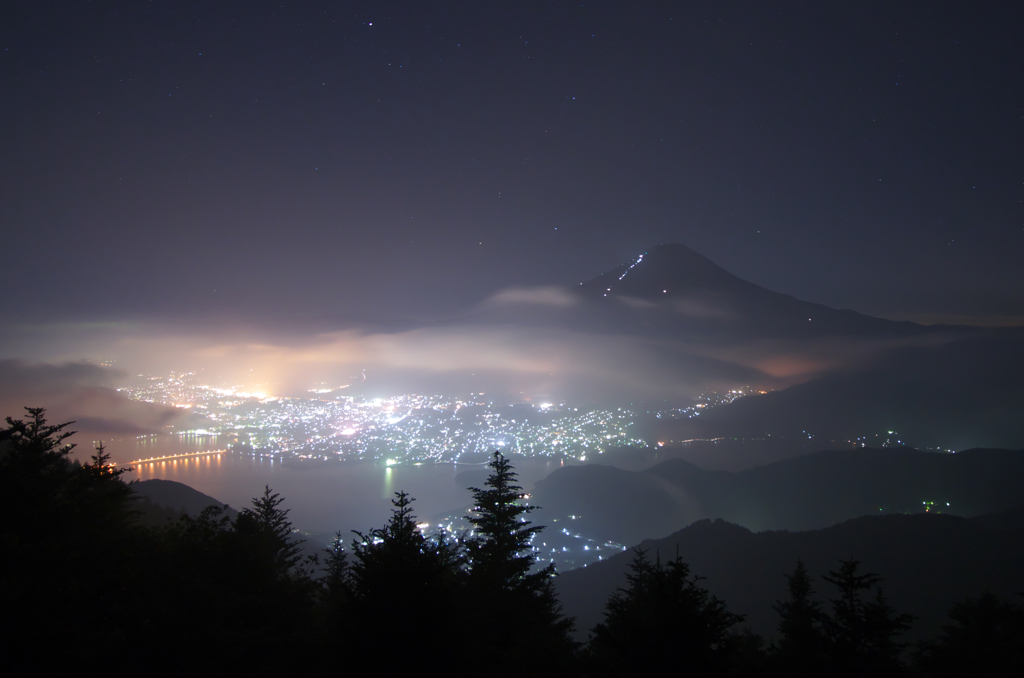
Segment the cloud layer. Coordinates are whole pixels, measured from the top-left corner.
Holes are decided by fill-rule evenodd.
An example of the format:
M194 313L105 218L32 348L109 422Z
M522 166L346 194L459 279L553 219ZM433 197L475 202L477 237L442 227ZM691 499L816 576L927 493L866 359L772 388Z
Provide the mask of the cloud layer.
M826 337L795 339L731 338L694 333L648 332L643 319L663 315L659 309L630 309L602 325L588 324L585 306L568 288L513 288L497 294L464 318L397 331L360 327L329 331L309 327L140 324L53 325L22 332L23 343L5 342L20 359L0 362L0 402L8 414L19 414L23 405L46 406L57 420L77 419L84 430L139 434L162 430L184 420L180 409L127 401L114 389L139 374L166 375L172 371L195 371L210 385L234 386L281 395L302 394L325 385L353 385L349 393L387 395L403 392L465 393L483 391L515 398L547 397L579 402L682 401L700 393L746 386L768 390L802 383L832 371L866 365L894 349L916 343L945 341L940 335L914 338ZM664 311L699 318L721 317L726 311L705 300L672 301ZM113 359L120 371L85 363L85 359Z
M135 435L159 431L184 420L187 415L180 409L160 405L129 400L116 391L116 385L125 378L123 373L96 365L84 363L47 364L29 363L17 360L0 360L0 413L18 420L25 414L23 407L46 407L48 423L76 422L70 429L92 436Z

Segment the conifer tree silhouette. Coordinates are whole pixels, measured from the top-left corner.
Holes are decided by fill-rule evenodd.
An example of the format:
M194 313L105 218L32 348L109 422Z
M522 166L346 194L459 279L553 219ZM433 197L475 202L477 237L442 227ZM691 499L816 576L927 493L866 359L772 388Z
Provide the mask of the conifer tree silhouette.
M265 486L263 496L252 499L252 506L243 510L235 520L235 531L252 542L246 547L251 556L258 554L262 557L269 574L276 576L283 576L287 574L300 563L303 540L293 538L292 525L288 517L289 510L279 508L284 501L279 494L273 493L269 486Z
M0 526L3 556L0 560L0 579L7 583L0 592L0 636L4 637L8 663L16 663L14 655L43 652L55 666L63 655L80 670L88 657L78 655L86 650L96 633L115 643L127 636L129 620L125 610L133 593L128 579L136 574L134 551L139 534L133 528L132 489L119 479L123 471L109 466L109 457L102 445L87 466L72 462L70 456L75 444L64 442L76 432L67 430L72 423L48 424L44 408L27 408L23 419L6 418L7 427L0 431L0 508L8 518ZM59 644L40 629L60 630L65 636Z
M786 575L789 600L777 602L774 608L780 616L778 628L780 638L774 652L775 663L782 673L811 675L822 672L826 664L828 653L828 641L823 628L825 616L820 602L813 599L814 592L811 579L802 561L799 559L792 575Z
M443 643L449 643L465 634L460 615L463 605L461 591L464 575L462 570L463 558L458 545L439 534L428 537L418 528L411 504L413 500L406 492L396 492L391 517L385 527L372 529L366 534L355 532L359 538L352 542L353 557L348 576L351 598L351 614L347 617L343 632L360 650L361 672L401 672L414 670ZM396 638L401 638L401 649L397 651Z
M344 541L340 530L336 535L330 546L324 553L323 575L319 581L321 589L321 597L326 606L326 612L330 625L340 628L349 610L352 594L351 576L347 554L344 547Z
M829 641L832 673L841 676L886 676L903 674L905 668L899 658L905 646L897 641L898 636L908 630L914 617L907 614L897 614L887 601L880 586L881 577L873 573L858 574L859 561L851 559L847 561L840 560L840 567L822 578L839 589L839 597L831 600L832 614L824 618L824 630ZM874 598L865 600L863 594L875 588Z
M963 676L984 676L994 678L1008 678L1024 675L1024 609L1021 605L991 593L984 593L978 597L956 603L948 613L953 623L944 626L942 636L924 646L915 664L922 675L937 678L948 678Z
M523 588L537 590L555 572L553 563L537 573L529 573L535 561L531 544L533 537L545 527L532 525L523 517L538 508L523 502L522 488L516 482L517 477L508 459L496 451L489 465L492 471L485 483L485 489L470 487L474 501L474 515L468 520L475 527L475 536L467 541L470 565L477 581L486 581L491 585L507 590Z
M162 531L159 542L162 553L152 567L163 584L150 591L150 606L161 611L153 630L157 636L171 633L183 643L173 657L174 672L183 672L198 662L211 672L263 673L286 666L297 668L309 658L318 633L315 601L319 588L302 565L299 540L294 539L284 500L267 486L261 496L232 519L221 505L208 507L197 516L186 515ZM215 644L208 643L208 638L218 638Z
M522 647L529 647L535 659L529 670L558 672L571 661L577 647L571 636L573 621L563 617L553 587L554 563L534 572L535 561L532 540L545 527L533 525L524 517L537 508L528 504L509 460L497 450L488 466L492 469L483 489L473 487L474 509L470 522L474 528L474 535L466 540L470 575L470 590L477 621L473 638L479 661L487 665L493 675L522 674Z
M617 591L608 601L604 621L593 629L590 645L592 668L598 675L645 676L685 671L686 675L709 676L724 674L731 653L735 651L739 636L730 631L746 617L728 611L725 604L698 584L700 578L690 574L689 566L679 556L663 564L658 557L653 564L642 550L634 548L634 559L626 576L628 587Z

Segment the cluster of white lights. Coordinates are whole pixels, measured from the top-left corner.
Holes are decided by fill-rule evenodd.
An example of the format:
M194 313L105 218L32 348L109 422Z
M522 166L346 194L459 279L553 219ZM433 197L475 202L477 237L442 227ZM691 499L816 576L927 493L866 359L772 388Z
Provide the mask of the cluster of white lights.
M645 442L632 432L636 416L630 411L565 408L565 403L539 402L532 412L525 408L512 413L481 398L486 394L477 392L469 400L439 395L405 394L388 398L336 397L328 398L259 397L267 394L203 385L195 374L175 375L124 388L122 392L133 399L154 402L187 403L209 420L207 428L176 432L190 440L223 435L239 438L235 453L307 458L392 461L392 464L458 460L462 455L490 454L496 447L527 456L558 457L583 460L612 447L642 446ZM546 412L551 418L535 419L533 412Z
M640 263L641 263L644 255L642 253L636 261L627 268L624 272L618 279L620 281L627 275L630 270ZM608 287L605 294L603 296L608 297L607 292L611 292L611 287Z
M627 268L627 269L619 278L620 281L625 277L632 268L639 264L642 260L644 255L639 255L637 261Z

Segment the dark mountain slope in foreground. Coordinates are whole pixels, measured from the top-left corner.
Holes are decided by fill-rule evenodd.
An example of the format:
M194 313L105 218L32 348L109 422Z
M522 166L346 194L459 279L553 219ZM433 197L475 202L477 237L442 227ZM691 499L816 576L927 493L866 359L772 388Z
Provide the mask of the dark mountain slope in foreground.
M946 613L953 603L989 591L1009 596L1024 589L1024 507L999 514L970 519L936 514L865 516L821 530L802 532L754 532L724 521L702 520L664 539L645 541L639 547L669 559L678 554L691 565L691 573L707 578L700 584L726 602L731 611L747 614L747 622L756 633L769 637L775 634L778 618L771 605L786 597L786 574L792 573L798 559L802 559L815 582L818 600L826 601L836 596L833 588L819 577L838 568L840 559L862 561L861 572L874 572L885 578L882 587L895 609L919 617L906 639L911 641L935 636L947 620ZM577 628L581 635L601 621L606 601L615 590L626 585L625 576L634 553L627 550L607 560L559 575L555 582L565 613L576 617Z
M954 454L924 452L908 448L866 449L820 452L737 472L707 471L680 459L667 461L639 473L594 464L558 469L533 487L534 502L544 508L538 520L548 522L575 514L572 529L593 538L610 539L627 545L668 533L677 528L703 518L720 518L756 530L781 529L801 530L822 528L857 516L923 511L925 502L934 502L933 509L966 517L999 511L1019 504L1024 498L1024 451L996 450L969 450Z
M240 511L183 483L161 479L133 482L131 486L140 500L137 509L141 512L140 523L152 527L161 527L178 520L182 514L197 516L206 508L212 506L222 507L226 516L234 520ZM301 542L301 551L304 556L323 555L323 549L334 539L332 534L313 534L303 531L295 535L295 539Z
M179 482L161 479L153 479L131 483L131 486L137 495L146 499L162 508L191 515L196 516L209 506L225 507L227 515L233 518L238 512L216 499L198 491L187 485Z

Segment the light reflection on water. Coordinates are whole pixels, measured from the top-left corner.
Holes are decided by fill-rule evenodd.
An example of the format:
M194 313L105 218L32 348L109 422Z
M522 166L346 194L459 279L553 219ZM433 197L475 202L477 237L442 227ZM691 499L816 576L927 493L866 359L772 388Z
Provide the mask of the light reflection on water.
M386 467L383 463L283 462L271 458L222 453L136 464L133 472L126 474L126 479L143 480L158 478L180 482L236 508L249 507L252 497L262 494L265 484L285 498L284 507L290 509L290 518L295 526L313 532L333 532L341 530L347 541L353 528L363 531L383 525L390 516L392 494L402 489L415 498L414 512L422 519L467 508L472 498L466 486L480 486L487 474L484 465L425 464ZM207 450L225 449L215 438L184 440L169 435L138 442L135 459L182 454ZM526 490L560 465L556 460L515 458L513 462L521 484ZM457 481L456 476L468 471L472 472Z

